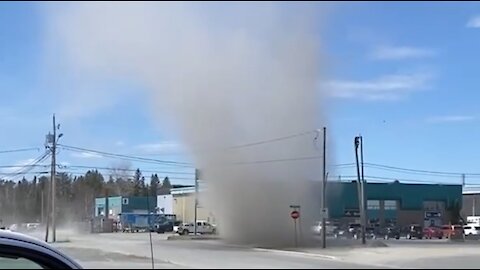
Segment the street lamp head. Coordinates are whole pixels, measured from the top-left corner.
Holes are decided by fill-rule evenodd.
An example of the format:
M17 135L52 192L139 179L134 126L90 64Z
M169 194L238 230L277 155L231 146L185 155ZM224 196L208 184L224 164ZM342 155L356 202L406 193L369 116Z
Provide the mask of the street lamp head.
M359 145L359 141L360 137L358 136L356 136L354 140L354 143L357 148Z
M63 135L63 133L60 133L58 136L58 138L61 138Z

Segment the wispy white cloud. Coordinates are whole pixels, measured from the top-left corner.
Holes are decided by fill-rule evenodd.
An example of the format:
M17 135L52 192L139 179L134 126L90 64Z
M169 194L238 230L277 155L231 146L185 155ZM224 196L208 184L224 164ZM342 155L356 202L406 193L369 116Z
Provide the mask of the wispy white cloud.
M122 141L120 140L114 143L116 144L114 145L119 146L123 146L126 144Z
M62 161L57 163L61 166L67 166L71 165L71 163L66 161Z
M426 48L422 48L403 46L380 46L371 51L370 57L377 60L399 60L417 58L421 58L432 57L436 55L436 51L431 49Z
M465 122L472 121L478 119L474 116L468 115L449 115L445 116L441 116L431 117L425 120L428 122L431 123L442 123L461 122Z
M480 28L480 15L477 15L473 17L469 19L469 20L466 25L466 27L473 28Z
M375 79L367 80L336 80L330 81L323 85L324 88L331 96L339 98L359 98L367 100L395 100L406 96L412 92L428 88L428 84L431 80L433 76L429 73L415 73L413 74L401 74L385 75Z
M89 152L75 152L70 154L72 155L70 156L77 158L89 159L93 159L102 158L102 156L98 154Z
M11 173L16 172L22 169L24 169L25 166L31 164L36 160L32 158L28 158L30 159L21 160L16 162L13 167L3 168L0 169L0 172L3 173Z
M172 154L184 152L184 147L180 143L173 141L163 141L165 142L151 143L147 144L143 144L135 146L135 149L141 152L141 154Z

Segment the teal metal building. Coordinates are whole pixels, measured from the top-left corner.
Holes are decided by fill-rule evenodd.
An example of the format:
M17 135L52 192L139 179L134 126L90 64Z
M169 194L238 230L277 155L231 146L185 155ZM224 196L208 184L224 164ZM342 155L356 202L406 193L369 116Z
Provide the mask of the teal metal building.
M448 224L455 216L460 211L462 203L462 185L407 184L396 181L389 183L367 183L365 187L365 193L367 213L367 219L370 224L375 224L384 225L389 224L406 225L414 223L426 226ZM359 206L357 182L329 182L327 186L327 205L329 218L333 220L348 222L358 222L359 218Z
M122 213L149 213L154 212L157 205L157 197L134 197L116 196L114 197L108 197L108 207L109 217L115 217ZM106 198L105 197L101 198L95 198L95 216L105 216L106 204Z

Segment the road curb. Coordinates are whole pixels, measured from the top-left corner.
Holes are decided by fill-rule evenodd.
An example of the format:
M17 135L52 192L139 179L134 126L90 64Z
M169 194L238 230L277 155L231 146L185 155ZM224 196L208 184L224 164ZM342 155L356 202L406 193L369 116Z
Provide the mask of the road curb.
M253 248L254 251L266 252L279 253L284 254L305 256L314 257L332 260L338 260L336 261L342 260L339 258L334 256L321 254L312 253L306 252L297 251L283 250L277 249L257 248Z

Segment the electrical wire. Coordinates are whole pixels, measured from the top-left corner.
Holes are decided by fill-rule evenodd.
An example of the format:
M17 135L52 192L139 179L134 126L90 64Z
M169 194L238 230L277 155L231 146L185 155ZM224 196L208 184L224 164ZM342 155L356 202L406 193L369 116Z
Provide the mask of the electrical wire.
M244 165L255 164L270 163L281 162L294 161L311 160L320 159L323 157L319 156L312 156L310 157L305 157L291 158L283 159L265 160L260 160L248 162L240 162L228 163L231 165Z
M435 184L450 184L457 185L460 183L448 182L433 181L427 180L411 179L397 178L391 177L377 176L367 175L369 176L364 176L365 180L370 181L386 180L383 182L400 181L398 182L411 183L416 183ZM341 182L344 181L357 181L357 176L349 175L341 175ZM334 181L339 178L331 178L333 179L328 181Z
M18 149L4 150L0 151L0 153L4 153L21 152L36 150L38 151L41 150L37 147L33 147L31 148L26 148Z
M27 163L25 167L24 165L17 166L21 168L21 169L14 172L8 173L0 173L0 175L7 176L9 176L11 180L19 176L23 176L27 174L41 162L43 161L50 156L50 152L48 151L45 152L45 153L38 157L28 164Z
M393 166L383 165L371 163L365 163L363 164L372 167L376 167L380 168L396 170L408 172L426 173L431 174L445 175L456 176L461 176L462 174L463 173L454 172L450 172L432 171L426 170L410 169L397 167ZM469 173L469 175L480 175L480 174L474 173Z
M282 137L275 138L273 139L265 140L249 143L229 147L226 149L235 149L249 147L263 144L276 142L285 140L302 136L318 132L315 130L311 130L309 131L303 132L296 134L286 136Z
M108 171L113 171L118 170L131 172L135 172L137 170L135 169L120 169L105 167L92 166L80 165L57 165L57 167L61 169L63 168L67 168L94 169ZM166 174L187 175L194 175L194 173L188 172L175 172L171 171L151 170L141 170L141 172L153 173L162 174Z
M154 159L150 158L146 158L126 155L120 154L110 153L102 151L95 150L79 147L63 145L64 144L58 144L58 147L60 147L66 150L80 152L86 152L95 153L105 157L109 157L114 158L128 160L132 161L136 161L148 163L160 164L164 165L184 167L192 167L190 163L174 161Z

